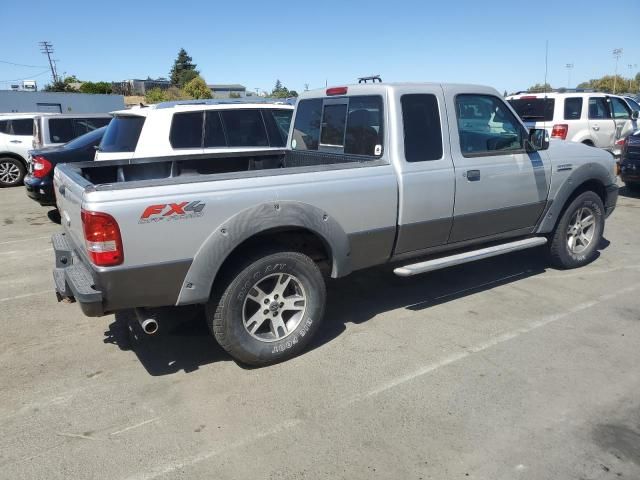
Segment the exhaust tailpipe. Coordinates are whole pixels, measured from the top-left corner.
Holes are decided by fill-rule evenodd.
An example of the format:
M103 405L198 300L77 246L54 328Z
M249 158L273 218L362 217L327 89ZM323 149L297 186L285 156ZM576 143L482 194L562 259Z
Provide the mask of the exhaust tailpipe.
M159 326L155 317L154 319L153 313L145 309L140 308L136 308L135 311L137 320L143 332L148 335L152 335L157 333Z

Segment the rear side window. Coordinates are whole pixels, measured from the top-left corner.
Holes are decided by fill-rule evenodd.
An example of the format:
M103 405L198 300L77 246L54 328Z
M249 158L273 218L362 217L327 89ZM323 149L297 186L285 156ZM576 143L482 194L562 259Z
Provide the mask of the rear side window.
M75 138L74 131L74 120L70 118L62 118L56 119L52 118L48 120L49 128L49 138L51 143L65 143Z
M549 98L525 97L520 97L522 98L509 100L509 102L521 119L525 121L552 121L554 117L555 99Z
M207 111L205 114L205 125L204 146L205 148L218 147L226 147L226 141L224 132L218 111Z
M247 146L252 147L267 146L269 145L264 123L261 114L259 110L222 110L221 114L227 136L228 144L229 147L243 147Z
M11 133L14 135L30 136L33 135L33 119L19 119L17 120L11 120Z
M321 133L320 144L330 146L335 146L340 147L344 145L344 140L347 104L332 104L324 106Z
M589 119L611 119L611 114L606 99L603 97L590 97L589 100Z
M5 121L0 121L0 133L4 134L8 134L9 132L9 121L7 120L3 120Z
M268 132L270 144L273 147L283 147L286 145L292 114L291 110L264 109L262 113Z
M100 151L107 152L134 152L146 117L134 116L117 116L111 120L106 130L100 145Z
M401 98L404 134L404 140L405 158L407 162L415 162L442 159L443 152L441 126L439 110L436 96L432 94L405 94Z
M102 127L108 124L111 118L77 118L79 119L74 119L75 137L80 136Z
M582 114L582 110L583 100L581 97L570 97L564 99L564 120L573 120L580 119Z
M318 150L320 127L322 112L322 99L317 99L303 100L297 104L296 117L294 127L292 134L292 148L295 150Z
M345 139L344 153L350 154L374 156L378 156L382 154L383 123L382 120L382 98L379 96L354 96L349 100Z
M177 113L173 115L170 133L170 143L173 148L201 148L203 137L203 111L193 112Z

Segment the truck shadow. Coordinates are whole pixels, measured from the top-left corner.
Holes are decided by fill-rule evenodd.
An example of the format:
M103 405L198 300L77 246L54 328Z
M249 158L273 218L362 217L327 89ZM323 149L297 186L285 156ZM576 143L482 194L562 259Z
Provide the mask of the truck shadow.
M394 275L391 266L378 267L355 273L342 279L328 281L328 302L323 324L307 351L318 348L334 339L344 332L348 323L361 324L382 313L398 309L421 310L448 302L546 272L547 263L543 248L535 248L409 278L402 278ZM232 361L231 357L218 345L206 326L203 311L199 311L195 318L186 321L178 315L163 320L160 332L152 337L132 334L127 325L136 324L132 313L125 312L119 313L105 334L104 342L118 345L121 349L133 351L149 374L155 376L194 371L205 365L221 361ZM604 240L599 249L607 248L609 242Z
M619 195L625 197L637 199L640 198L640 190L633 190L627 186L625 185L619 189Z

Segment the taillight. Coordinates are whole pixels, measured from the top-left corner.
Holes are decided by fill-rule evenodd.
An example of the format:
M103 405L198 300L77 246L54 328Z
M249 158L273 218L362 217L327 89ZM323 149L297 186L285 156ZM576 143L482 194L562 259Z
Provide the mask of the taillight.
M93 263L97 266L112 266L121 264L124 259L123 247L119 227L115 219L106 213L86 211L83 208L81 215L87 252Z
M331 87L326 90L326 95L329 96L339 95L343 95L347 94L348 88L349 87Z
M43 178L47 176L51 171L53 167L49 160L47 160L43 155L37 155L32 158L32 164L33 176L37 178Z
M565 140L567 136L568 132L568 125L566 124L557 124L552 127L551 137L554 138L559 138L563 140Z

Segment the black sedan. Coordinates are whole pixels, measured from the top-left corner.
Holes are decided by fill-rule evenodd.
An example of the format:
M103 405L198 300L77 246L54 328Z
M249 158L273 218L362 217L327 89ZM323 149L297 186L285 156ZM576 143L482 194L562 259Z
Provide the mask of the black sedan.
M24 182L28 196L44 206L51 206L56 204L53 188L53 179L54 169L57 164L87 161L93 161L95 154L95 149L103 137L106 127L102 127L79 137L60 147L53 147L30 151L31 163L29 174L25 177Z
M628 136L625 140L623 146L619 163L620 167L620 175L622 180L628 188L635 190L640 190L640 129L633 134Z

